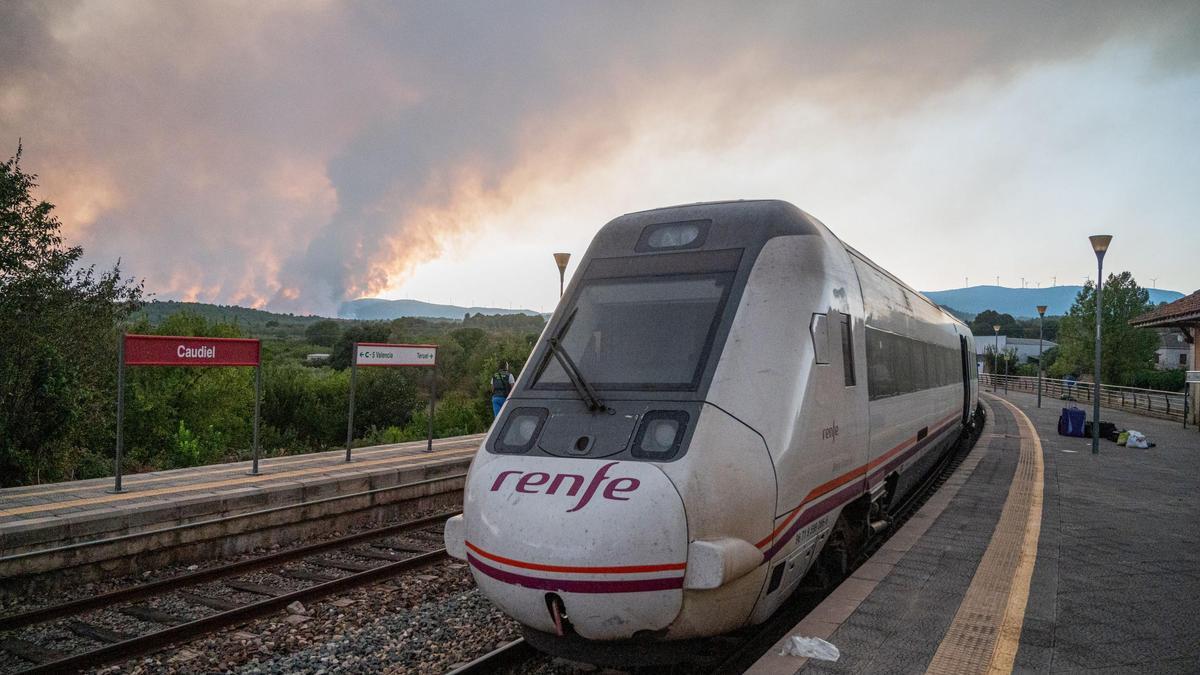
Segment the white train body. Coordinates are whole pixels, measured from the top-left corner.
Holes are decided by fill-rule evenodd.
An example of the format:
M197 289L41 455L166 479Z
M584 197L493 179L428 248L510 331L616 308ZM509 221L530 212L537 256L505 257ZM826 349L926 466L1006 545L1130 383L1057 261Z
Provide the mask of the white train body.
M817 558L844 510L854 508L853 528L864 527L914 484L969 423L977 397L973 345L967 327L848 247L819 222L784 201L694 204L617 217L597 234L498 419L474 460L466 486L464 514L447 524L446 539L450 554L468 561L479 588L502 610L533 631L594 641L671 640L716 635L765 620L788 598ZM594 411L548 343L556 337L605 408Z

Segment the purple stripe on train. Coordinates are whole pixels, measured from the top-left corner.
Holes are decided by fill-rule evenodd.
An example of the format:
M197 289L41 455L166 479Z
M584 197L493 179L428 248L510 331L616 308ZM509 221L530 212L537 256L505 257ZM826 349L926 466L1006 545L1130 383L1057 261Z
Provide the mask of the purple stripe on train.
M578 593L625 593L670 590L682 588L684 576L661 578L622 580L607 580L601 581L570 579L559 579L536 577L505 571L487 564L468 553L467 557L470 565L486 575L502 582L538 590L571 592Z
M853 483L849 486L823 499L800 515L764 554L764 562L769 562L791 539L800 529L818 518L858 497L864 491L860 483ZM881 471L889 471L906 460L914 454L935 441L955 421L950 421L882 466L871 472L872 476Z

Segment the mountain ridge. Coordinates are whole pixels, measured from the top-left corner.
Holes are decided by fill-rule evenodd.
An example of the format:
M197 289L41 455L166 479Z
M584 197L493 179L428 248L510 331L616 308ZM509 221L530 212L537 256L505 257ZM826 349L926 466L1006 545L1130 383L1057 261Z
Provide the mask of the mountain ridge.
M362 298L351 301L343 302L338 309L337 318L365 320L388 320L404 317L451 319L461 320L467 314L504 315L522 314L536 316L542 313L528 309L509 309L480 306L463 306L433 303L408 299L391 300L379 298Z
M1016 318L1031 318L1037 316L1036 306L1047 305L1047 315L1065 315L1083 287L1066 285L1043 288L1014 288L991 285L979 285L970 287L933 291L921 291L931 300L940 305L951 307L960 312L975 314L989 309L1002 313L1010 314ZM1163 302L1170 302L1183 297L1184 293L1161 289L1148 289L1151 303L1156 305Z

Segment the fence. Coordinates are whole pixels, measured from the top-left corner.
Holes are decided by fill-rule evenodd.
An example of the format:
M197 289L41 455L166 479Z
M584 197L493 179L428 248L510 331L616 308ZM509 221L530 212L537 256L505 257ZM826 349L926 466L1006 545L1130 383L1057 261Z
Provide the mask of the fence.
M1100 403L1104 407L1128 410L1144 415L1183 422L1186 427L1188 419L1188 392L1177 392L1107 385L1101 384ZM1091 403L1094 390L1093 383L1048 378L1042 377L1043 398L1078 401ZM980 374L980 386L989 390L1037 392L1037 377Z

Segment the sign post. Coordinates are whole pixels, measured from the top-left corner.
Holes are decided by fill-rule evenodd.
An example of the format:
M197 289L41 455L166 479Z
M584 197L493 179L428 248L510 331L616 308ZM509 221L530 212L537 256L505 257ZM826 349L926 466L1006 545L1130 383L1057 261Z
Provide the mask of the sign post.
M1200 371L1186 371L1185 378L1183 428L1187 429L1187 418L1190 408L1189 399L1189 389L1195 385L1197 388L1197 394L1195 398L1200 398ZM1193 416L1193 421L1197 423L1198 430L1200 430L1200 414Z
M256 339L142 335L123 334L118 344L117 415L114 494L122 492L123 429L125 367L130 366L220 367L255 366L255 411L253 441L253 463L250 475L258 475L259 443L259 423L261 392L261 342Z
M125 391L124 382L124 364L126 335L122 335L118 340L117 416L115 460L115 483L111 493L123 493L122 482L123 436L124 396Z
M436 366L430 369L430 389L431 393L430 404L430 410L428 418L427 447L425 452L432 452L433 426L435 414L436 392Z
M358 367L431 367L431 394L427 446L426 452L432 452L433 418L436 395L436 345L369 343L355 343L351 367L346 450L346 463L351 461L353 434L354 402Z
M352 462L351 454L352 450L353 430L354 409L357 373L358 349L357 342L354 346L354 358L352 359L348 411L348 419L346 439L346 449L345 462Z

